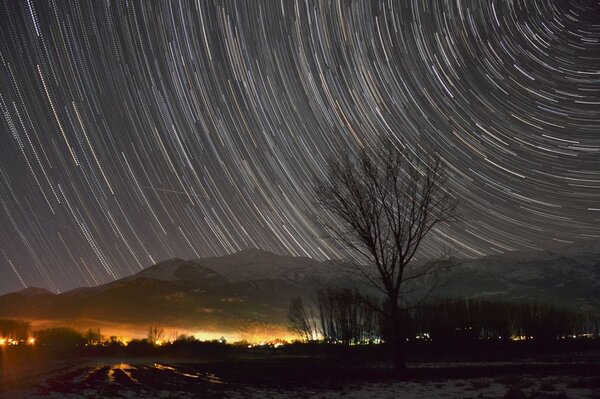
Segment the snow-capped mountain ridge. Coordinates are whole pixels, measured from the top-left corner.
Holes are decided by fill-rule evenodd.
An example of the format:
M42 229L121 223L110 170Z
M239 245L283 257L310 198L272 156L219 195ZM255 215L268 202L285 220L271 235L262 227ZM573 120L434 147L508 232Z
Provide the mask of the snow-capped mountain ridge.
M82 287L59 295L40 289L30 288L24 291L0 296L0 317L12 317L71 320L83 318L144 323L149 321L182 326L195 326L201 324L238 326L272 324L285 326L287 306L293 296L302 296L310 300L318 289L326 287L353 287L374 292L366 282L349 273L340 261L320 261L308 258L286 256L253 249L230 255L192 260L170 259L149 267L136 274L97 287ZM469 260L449 258L442 263L449 268L438 276L448 283L434 294L439 297L476 298L498 301L551 302L559 306L575 309L600 309L600 246L590 244L564 247L537 253L512 253ZM424 287L429 281L419 281Z

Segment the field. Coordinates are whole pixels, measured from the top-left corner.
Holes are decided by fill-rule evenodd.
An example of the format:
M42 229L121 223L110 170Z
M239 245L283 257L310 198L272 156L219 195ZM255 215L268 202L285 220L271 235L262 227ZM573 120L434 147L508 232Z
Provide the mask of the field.
M574 359L548 362L530 361L514 362L411 364L409 370L397 375L385 365L372 363L367 366L356 363L340 363L333 359L288 358L214 361L202 363L160 358L105 358L89 360L76 359L48 363L43 370L38 369L24 380L15 379L9 384L4 385L3 397L12 398L190 398L398 398L503 398L510 387L517 387L529 398L600 398L600 362Z

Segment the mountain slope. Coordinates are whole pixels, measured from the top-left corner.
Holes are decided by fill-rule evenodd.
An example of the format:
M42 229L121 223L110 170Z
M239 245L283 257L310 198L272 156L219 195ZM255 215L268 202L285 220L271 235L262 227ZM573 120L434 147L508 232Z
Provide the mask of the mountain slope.
M136 274L101 286L80 288L58 295L42 289L31 288L18 292L0 296L0 317L14 317L71 321L85 319L144 325L156 324L185 329L225 329L241 331L251 328L285 325L287 308L290 298L301 295L309 300L317 289L330 286L352 286L367 289L366 284L352 275L344 272L346 268L340 262L332 261L321 262L308 258L282 256L254 249L226 256L207 258L189 261L173 259L158 263ZM600 308L600 244L593 242L540 252L517 252L471 260L450 259L446 261L450 271L441 273L440 279L448 283L434 295L445 297L483 298L498 300L553 302L558 305L574 308Z
M536 301L551 302L561 306L577 309L584 308L600 307L600 246L596 241L585 244L570 245L550 251L532 252L516 252L486 257L471 261L453 260L452 280L439 295L463 297L476 297L492 299L516 301Z

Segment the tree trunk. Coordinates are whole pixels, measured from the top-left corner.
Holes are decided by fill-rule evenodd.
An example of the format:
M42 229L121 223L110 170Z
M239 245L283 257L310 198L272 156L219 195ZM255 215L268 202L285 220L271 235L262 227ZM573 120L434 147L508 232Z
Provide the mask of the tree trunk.
M405 329L403 323L402 311L398 305L397 300L395 295L391 295L392 299L391 301L390 318L390 331L389 329L391 347L394 365L394 370L402 370L406 369L405 350Z
M406 365L405 350L406 339L404 336L404 329L402 325L402 320L399 314L396 314L396 320L392 320L394 327L392 333L394 334L392 340L392 346L394 361L394 370L402 370L406 369Z
M396 371L400 371L406 369L407 365L406 366L405 351L405 338L400 329L397 333L395 339L393 343L394 368Z

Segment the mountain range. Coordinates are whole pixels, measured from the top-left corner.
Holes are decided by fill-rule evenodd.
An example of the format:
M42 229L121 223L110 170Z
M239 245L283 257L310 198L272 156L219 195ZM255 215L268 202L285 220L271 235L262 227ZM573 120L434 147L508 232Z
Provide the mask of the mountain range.
M41 288L30 288L0 296L0 317L15 317L36 320L53 320L65 324L82 325L81 321L136 325L142 326L159 325L186 330L253 332L285 331L287 307L291 297L302 296L309 302L319 288L349 286L368 291L372 294L377 293L355 274L347 272L352 268L339 261L318 261L310 258L285 256L255 249L249 249L230 255L192 260L170 259L149 267L133 275L100 286L79 288L57 295ZM581 244L565 246L549 251L514 252L468 260L452 258L443 260L443 269L438 276L444 283L435 295L441 297L479 298L508 301L534 301L549 302L572 309L600 309L600 242L589 241ZM427 286L427 280L419 283Z

